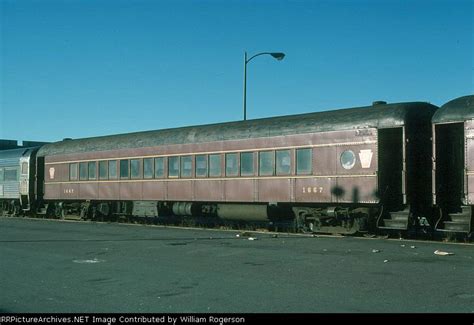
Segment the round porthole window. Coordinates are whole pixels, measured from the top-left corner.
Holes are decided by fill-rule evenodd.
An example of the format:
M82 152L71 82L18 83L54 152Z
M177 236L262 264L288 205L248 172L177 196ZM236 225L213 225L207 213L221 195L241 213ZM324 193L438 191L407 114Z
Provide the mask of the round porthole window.
M341 165L344 169L348 170L353 168L355 165L356 161L356 157L353 151L349 150L345 150L341 155L340 159Z

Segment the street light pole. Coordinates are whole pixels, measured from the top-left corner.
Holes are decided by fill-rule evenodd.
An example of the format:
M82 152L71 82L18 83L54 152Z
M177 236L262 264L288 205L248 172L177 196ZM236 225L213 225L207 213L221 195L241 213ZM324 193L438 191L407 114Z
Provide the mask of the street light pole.
M285 54L280 52L262 52L254 55L247 59L247 52L245 52L244 57L244 74L243 95L243 110L244 122L246 119L246 93L247 73L247 64L254 58L261 55L270 55L275 58L275 59L280 61L281 60L285 57Z

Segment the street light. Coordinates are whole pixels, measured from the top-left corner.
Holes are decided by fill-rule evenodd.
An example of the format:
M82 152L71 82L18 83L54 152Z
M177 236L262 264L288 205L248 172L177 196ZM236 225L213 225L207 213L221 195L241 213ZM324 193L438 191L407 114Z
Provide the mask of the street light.
M243 106L244 122L246 119L246 89L247 69L247 64L254 58L261 55L270 55L274 58L279 61L282 60L285 56L285 54L280 52L264 52L256 54L247 59L247 52L245 52L244 59L244 77L243 102Z

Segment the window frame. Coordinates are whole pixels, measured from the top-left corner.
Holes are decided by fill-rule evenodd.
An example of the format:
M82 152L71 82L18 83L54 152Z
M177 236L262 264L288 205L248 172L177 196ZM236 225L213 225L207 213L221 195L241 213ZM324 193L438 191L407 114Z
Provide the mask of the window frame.
M97 180L97 162L95 161L89 161L87 165L88 167L88 180ZM94 173L94 175L92 177L91 174L91 169ZM90 168L93 167L92 169Z
M162 179L167 177L167 173L166 166L165 162L167 162L167 159L164 159L167 157L155 157L153 161L154 161L154 178L157 179ZM160 169L157 168L157 161L161 161L162 163L162 173L161 175L157 174Z
M237 177L239 176L240 168L239 160L240 156L239 153L234 152L230 152L225 154L225 177ZM234 169L232 170L236 172L232 174L228 172L228 157L232 157L230 156L235 156L235 171Z
M79 172L78 167L79 169L79 163L75 162L73 163L69 163L69 180L72 181L78 181L79 179ZM75 178L71 177L71 171L74 170L75 168Z
M155 162L153 157L149 157L147 158L143 158L143 175L143 179L153 179L155 176L155 170L154 166ZM147 175L145 172L145 168L146 162L151 162L151 175Z
M168 178L175 179L173 178L178 178L180 177L180 173L181 161L180 156L171 156L167 158L168 168L168 174L167 172ZM173 160L173 162L176 158L177 164L177 170L173 168L172 170L171 166L172 168L171 160ZM177 171L176 174L171 175L171 171L173 171L173 172Z
M268 177L275 176L276 170L276 161L275 157L276 155L275 150L266 150L262 151L259 151L258 155L259 157L258 166L258 170L259 176ZM272 158L272 169L271 173L262 173L262 154L267 154L270 153Z
M312 147L308 147L306 148L299 148L295 150L295 171L296 175L312 175L313 173L313 149ZM304 150L308 150L310 154L309 155L309 167L310 167L309 171L304 171L300 172L299 169L298 156L298 152L302 152Z
M121 180L124 179L122 180L130 179L130 160L128 159L120 159L119 162L119 173L118 173ZM127 168L127 176L122 176L122 166L126 166ZM125 162L126 164L126 165L122 163Z
M117 160L108 160L107 168L108 172L108 179L119 179L119 163L117 163ZM111 174L111 170L115 170L115 176L112 176ZM111 164L113 164L116 166L113 168L111 168Z
M209 155L205 154L198 154L200 155L195 155L195 177L198 178L207 178L209 175ZM205 170L205 173L199 173L198 170L198 160L199 158L203 158L202 161L205 162L205 168L199 168L199 170Z
M88 162L79 162L79 180L82 181L87 181L88 179ZM82 171L85 170L85 175L86 176L82 175ZM84 167L86 168L83 168Z
M130 170L129 171L130 179L134 179L134 180L143 178L143 160L139 158L132 158L128 160L130 161L129 166ZM137 163L138 169L138 174L134 175L133 176L132 169L132 163Z
M109 174L108 167L109 165L107 160L100 160L102 161L98 161L98 179L101 180L108 180L109 178ZM101 170L102 172L101 166L102 168L105 164L105 175L106 176L102 175Z
M223 155L221 154L209 154L208 157L208 173L209 177L213 177L215 178L222 177L222 166L223 158L222 160ZM218 174L214 173L212 173L213 169L211 168L211 164L213 161L213 157L218 158L218 163L217 165L219 169L219 173Z
M25 161L24 161L22 162L21 163L21 168L20 173L23 175L28 175L29 173L29 162Z
M185 156L180 156L180 178L192 178L193 176L193 156L191 155L187 155ZM188 160L191 165L189 169L185 169L185 163L186 164L188 162ZM185 170L188 172L190 172L185 175L184 172Z
M18 167L5 167L3 176L4 178L4 182L17 182L19 181L19 177L20 171ZM10 172L13 171L15 172L15 179L7 179L7 172Z
M275 150L275 175L280 176L286 176L291 175L292 171L292 153L291 149L278 149L280 150ZM288 172L279 172L278 167L279 166L278 161L279 161L278 157L278 153L282 153L287 151L289 160L289 166L288 164L289 169Z
M240 152L239 158L240 162L240 166L239 170L240 172L240 176L244 176L242 177L249 176L255 176L255 154L256 153L247 151L245 152ZM243 162L245 160L243 159L242 159L245 154L245 156L247 155L251 157L251 171L247 171L249 172L243 170L244 166Z

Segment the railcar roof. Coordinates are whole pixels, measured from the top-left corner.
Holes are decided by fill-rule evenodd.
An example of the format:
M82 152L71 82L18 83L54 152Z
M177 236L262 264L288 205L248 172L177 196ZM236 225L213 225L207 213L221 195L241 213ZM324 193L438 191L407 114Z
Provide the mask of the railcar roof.
M286 116L195 126L115 135L62 141L43 146L38 152L39 156L111 150L140 147L147 147L172 144L201 143L216 141L265 137L337 130L344 130L369 127L385 128L404 125L408 120L430 119L434 111L437 107L423 102L409 102L411 103L382 104L371 106Z
M435 113L433 117L432 122L437 124L441 123L462 122L467 120L474 119L474 95L469 95L454 99L445 104Z
M23 147L23 148L10 149L4 150L0 150L0 160L3 159L18 158L29 155L38 147L30 148L32 147L27 148Z

